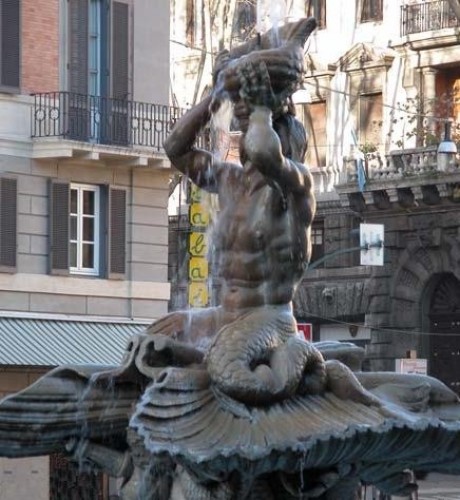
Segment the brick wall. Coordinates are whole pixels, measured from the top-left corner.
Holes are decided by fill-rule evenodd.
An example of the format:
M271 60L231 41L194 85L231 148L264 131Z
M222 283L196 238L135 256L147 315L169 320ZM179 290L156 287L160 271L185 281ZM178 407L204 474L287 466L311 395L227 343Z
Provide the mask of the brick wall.
M43 92L59 90L59 11L58 0L23 0L22 5L21 54L21 93L26 94L34 92Z

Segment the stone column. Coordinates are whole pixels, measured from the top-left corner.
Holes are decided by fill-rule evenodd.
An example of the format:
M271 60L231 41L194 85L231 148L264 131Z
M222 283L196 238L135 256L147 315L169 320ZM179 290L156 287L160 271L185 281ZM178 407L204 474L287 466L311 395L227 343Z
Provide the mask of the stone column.
M436 134L436 121L431 117L434 117L436 105L436 78L437 70L431 67L427 67L422 69L423 101L423 108L424 118L422 121L422 125L428 138L428 144L430 135L435 136Z

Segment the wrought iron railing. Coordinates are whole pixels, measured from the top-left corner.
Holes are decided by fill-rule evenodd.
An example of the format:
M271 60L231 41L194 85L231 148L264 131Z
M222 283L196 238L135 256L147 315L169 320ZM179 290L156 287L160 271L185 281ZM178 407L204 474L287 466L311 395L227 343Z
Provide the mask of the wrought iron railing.
M130 147L143 146L151 148L155 151L161 151L163 147L163 142L180 116L184 113L184 109L176 107L66 92L52 92L34 94L34 105L32 111L31 134L34 138L57 137L99 144Z
M448 0L438 0L436 1L425 1L418 3L405 5L401 6L401 36L452 27L459 27L460 23L450 5Z

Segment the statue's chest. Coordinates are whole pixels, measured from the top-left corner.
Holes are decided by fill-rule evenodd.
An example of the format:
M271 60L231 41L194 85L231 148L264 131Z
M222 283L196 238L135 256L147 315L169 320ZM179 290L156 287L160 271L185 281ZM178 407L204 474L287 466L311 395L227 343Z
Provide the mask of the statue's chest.
M282 223L283 214L279 212L277 205L279 203L278 196L269 185L255 191L240 189L235 191L221 212L220 219L217 223L217 231L222 245L228 249L239 250L261 250L268 245L272 237L279 229L280 223Z

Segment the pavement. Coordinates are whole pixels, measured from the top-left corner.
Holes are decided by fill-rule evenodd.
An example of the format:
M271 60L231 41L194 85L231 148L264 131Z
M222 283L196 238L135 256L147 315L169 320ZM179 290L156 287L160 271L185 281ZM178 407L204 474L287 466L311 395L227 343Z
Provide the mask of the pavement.
M460 476L444 475L432 473L427 476L424 480L419 480L418 483L419 486L418 495L413 495L410 500L460 500ZM371 488L366 491L365 500L377 500L381 498L376 491ZM391 500L409 500L410 497L391 496ZM387 499L390 497L382 497Z
M434 473L428 475L426 479L418 482L419 485L418 500L460 500L460 477L458 476L435 474Z

